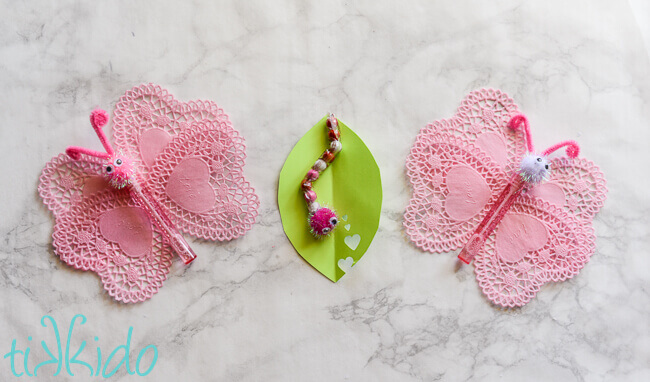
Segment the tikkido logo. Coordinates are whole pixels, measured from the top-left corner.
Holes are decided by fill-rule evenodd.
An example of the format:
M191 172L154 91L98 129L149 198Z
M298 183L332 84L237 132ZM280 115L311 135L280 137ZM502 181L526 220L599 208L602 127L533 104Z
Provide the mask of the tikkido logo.
M30 377L42 376L52 371L52 376L59 376L62 372L74 377L77 371L82 379L88 371L91 377L100 376L104 378L110 377L117 373L123 364L127 374L145 376L153 370L158 358L158 351L155 345L148 345L140 350L133 368L130 358L130 351L133 327L129 327L125 343L114 348L105 360L102 359L102 350L99 345L99 338L95 335L94 340L96 347L96 354L91 350L84 352L87 342L82 340L75 351L71 346L72 342L79 343L72 340L74 326L79 318L78 326L86 323L86 316L77 313L71 320L67 336L67 340L63 349L57 322L49 315L42 316L41 325L45 328L51 326L53 332L54 346L50 347L44 339L40 343L45 353L38 351L35 359L50 358L33 366L34 362L30 358L32 336L27 337L28 344L22 351L17 345L17 340L13 338L10 351L4 355L4 359L9 359L11 371L15 377L25 376Z

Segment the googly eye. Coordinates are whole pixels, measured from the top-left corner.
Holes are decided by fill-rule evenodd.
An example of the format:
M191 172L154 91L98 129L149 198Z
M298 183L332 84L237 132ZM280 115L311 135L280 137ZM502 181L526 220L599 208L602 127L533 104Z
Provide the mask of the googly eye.
M326 227L327 228L323 228L322 231L323 234L328 234L330 232L330 228Z
M338 223L338 219L335 217L331 217L333 218L330 218L329 222L332 227L336 226Z
M541 157L537 157L537 162L542 162L542 158Z
M123 163L122 159L119 158L114 161L115 166L119 167L119 165L120 167Z
M105 167L106 174L107 173L109 174L113 173L114 169L111 165L109 165Z

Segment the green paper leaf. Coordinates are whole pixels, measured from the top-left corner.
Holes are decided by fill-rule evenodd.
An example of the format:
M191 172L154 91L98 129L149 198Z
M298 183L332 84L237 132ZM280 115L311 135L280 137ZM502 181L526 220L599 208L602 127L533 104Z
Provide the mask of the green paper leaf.
M378 228L382 199L382 192L380 171L371 153L363 142L349 127L339 120L339 127L343 149L337 155L335 159L312 185L318 196L317 203L334 209L341 220L334 232L324 239L317 239L311 235L308 225L308 209L299 185L306 173L329 145L325 116L301 138L289 155L280 173L278 193L278 204L285 233L298 253L317 270L334 282L338 281L345 273L341 266L346 270L350 265L349 256L355 265L369 247Z

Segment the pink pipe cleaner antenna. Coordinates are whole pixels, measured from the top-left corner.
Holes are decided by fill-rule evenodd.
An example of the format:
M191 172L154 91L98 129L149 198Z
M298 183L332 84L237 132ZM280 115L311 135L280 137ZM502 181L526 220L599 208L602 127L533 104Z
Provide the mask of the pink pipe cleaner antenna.
M514 130L518 130L522 129L522 124L525 135L526 139L527 149L529 153L533 153L534 149L530 127L528 120L525 115L521 114L516 114L518 115L513 116L508 124L509 127Z
M106 151L105 153L81 147L71 146L66 149L66 153L73 159L77 160L80 158L80 154L84 154L104 159L110 158L114 154L114 150L108 141L106 136L102 130L102 127L107 124L109 118L107 112L98 108L91 112L90 119L91 124Z
M525 133L528 152L533 153L534 149L530 127L528 120L523 114L517 114L510 119L508 125L511 129L516 130L522 129L522 124ZM572 140L567 140L552 146L545 150L540 154L543 156L547 156L559 149L565 146L568 146L566 152L569 157L573 159L577 157L579 154L580 149L578 144Z
M553 152L565 146L568 146L566 150L566 155L573 159L579 155L580 150L579 146L575 141L571 140L567 140L559 143L550 147L542 152L542 156L548 156Z

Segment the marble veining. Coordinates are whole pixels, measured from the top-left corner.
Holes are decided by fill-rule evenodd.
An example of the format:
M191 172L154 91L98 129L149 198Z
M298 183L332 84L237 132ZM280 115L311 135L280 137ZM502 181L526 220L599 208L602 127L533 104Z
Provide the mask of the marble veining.
M650 218L650 181L647 176L650 111L650 25L645 2L620 0L523 2L515 0L493 2L243 1L179 3L165 0L154 2L3 1L0 31L2 201L0 205L0 356L10 351L12 341L31 347L30 366L48 358L38 343L53 340L52 331L40 326L41 316L55 317L64 337L74 314L84 314L88 322L74 328L73 348L88 340L86 359L91 361L98 341L105 355L124 342L129 327L133 326L132 360L145 345L156 344L160 357L148 378L116 373L113 380L302 381L497 381L542 380L565 381L650 381ZM179 100L212 99L222 106L247 142L246 176L261 197L260 215L252 230L241 239L217 244L190 239L199 258L188 268L177 259L162 290L145 304L125 305L112 301L95 275L71 269L54 256L51 237L53 220L35 191L43 164L71 144L100 149L86 118L96 105L111 111L122 92L144 81L166 86ZM481 294L470 266L458 267L454 254L431 255L410 244L402 231L402 216L411 194L405 173L404 161L419 129L427 123L453 114L463 96L477 87L498 87L511 95L530 119L536 144L541 148L568 138L580 142L583 154L600 166L608 178L609 198L593 224L598 235L596 254L578 276L564 283L546 285L527 306L509 311L493 307ZM283 234L276 202L277 177L290 148L329 110L353 128L376 156L384 184L383 211L377 236L362 261L334 285L300 258ZM40 368L38 380L67 380L67 373L54 378L52 365ZM12 380L9 361L0 357L0 380ZM74 366L81 377L88 371Z

